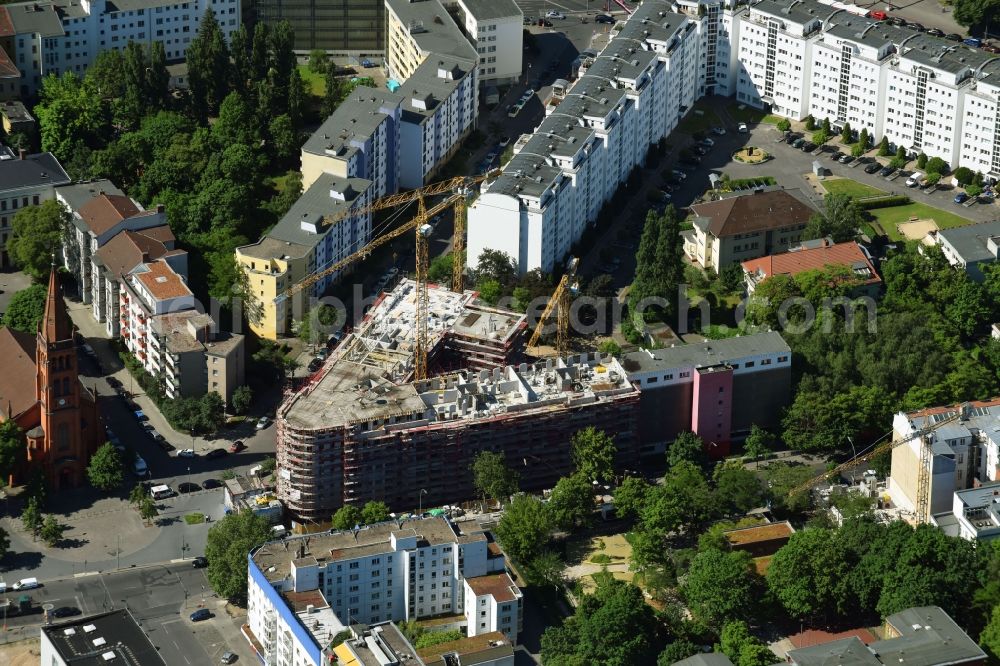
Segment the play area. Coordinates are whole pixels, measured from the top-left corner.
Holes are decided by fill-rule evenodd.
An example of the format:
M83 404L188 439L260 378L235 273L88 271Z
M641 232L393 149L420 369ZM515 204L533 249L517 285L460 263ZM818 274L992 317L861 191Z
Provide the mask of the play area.
M910 221L897 224L897 229L901 237L907 240L912 240L916 241L923 240L930 232L940 230L938 225L933 219L914 219Z
M571 580L579 580L586 591L591 592L596 588L593 575L601 572L606 568L615 578L631 582L635 574L629 570L629 558L631 554L631 547L623 533L613 535L594 537L587 540L577 540L569 544L568 560L575 563L566 568L566 576Z

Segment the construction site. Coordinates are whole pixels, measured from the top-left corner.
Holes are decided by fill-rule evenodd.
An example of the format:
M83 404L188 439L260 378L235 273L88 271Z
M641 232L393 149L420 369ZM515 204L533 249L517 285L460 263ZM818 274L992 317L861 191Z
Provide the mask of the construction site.
M572 471L569 441L575 432L590 425L614 434L621 462L637 460L638 392L617 360L594 353L547 359L532 364L520 362L526 325L524 315L478 304L474 292L456 293L430 284L428 288L428 379L414 378L417 285L405 279L376 303L362 323L341 343L321 370L279 407L277 422L278 494L293 521L303 525L327 523L339 506L381 499L397 512L464 501L476 496L470 466L478 451L504 451L508 464L519 471L522 490L550 488L559 477Z

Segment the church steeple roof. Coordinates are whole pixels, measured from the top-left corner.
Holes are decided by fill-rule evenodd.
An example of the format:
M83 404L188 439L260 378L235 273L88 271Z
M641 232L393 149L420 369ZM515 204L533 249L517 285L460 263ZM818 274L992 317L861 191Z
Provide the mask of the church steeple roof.
M54 257L49 278L48 291L46 301L44 317L41 326L41 332L47 342L51 343L72 339L72 327L59 286Z

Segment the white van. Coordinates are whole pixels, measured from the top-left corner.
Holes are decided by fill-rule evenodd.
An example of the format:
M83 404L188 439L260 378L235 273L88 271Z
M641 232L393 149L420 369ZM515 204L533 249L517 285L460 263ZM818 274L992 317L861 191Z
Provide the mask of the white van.
M906 187L912 188L922 184L924 179L924 175L918 171L914 171L905 182Z
M25 590L34 589L40 587L40 585L37 579L33 577L31 578L22 579L13 585L13 590Z
M151 497L155 500L163 499L172 496L173 492L168 485L159 485L151 487L150 491Z
M136 455L133 465L133 471L137 476L142 477L146 476L149 472L147 464L141 456Z
M275 538L282 538L287 534L288 530L282 525L277 525L272 528L272 536Z

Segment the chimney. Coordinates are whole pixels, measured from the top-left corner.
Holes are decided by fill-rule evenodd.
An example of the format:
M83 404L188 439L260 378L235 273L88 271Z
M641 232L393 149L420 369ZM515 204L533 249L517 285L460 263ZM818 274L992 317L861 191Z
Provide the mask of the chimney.
M27 153L25 149L24 148L20 148L18 152L20 160L24 160L26 157Z

